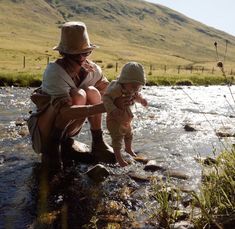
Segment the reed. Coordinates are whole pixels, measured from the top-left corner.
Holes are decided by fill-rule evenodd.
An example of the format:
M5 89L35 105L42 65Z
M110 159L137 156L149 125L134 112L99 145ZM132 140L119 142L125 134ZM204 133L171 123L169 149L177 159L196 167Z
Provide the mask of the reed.
M179 189L174 188L170 183L169 177L168 180L165 184L163 181L161 181L153 180L153 196L156 201L157 201L158 205L154 212L155 212L154 216L152 217L156 217L158 221L161 228L165 228L167 229L171 227L171 224L175 223L178 219L180 215L179 211L175 210L178 209L181 201L181 197Z

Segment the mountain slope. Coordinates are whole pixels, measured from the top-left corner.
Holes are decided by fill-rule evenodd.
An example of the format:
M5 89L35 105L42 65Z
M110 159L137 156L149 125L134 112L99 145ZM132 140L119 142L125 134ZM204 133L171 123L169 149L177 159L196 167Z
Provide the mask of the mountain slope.
M74 20L79 20L84 21L87 25L91 41L100 46L93 55L93 59L101 60L104 62L135 60L145 63L178 65L205 64L214 64L216 55L213 45L214 41L218 42L219 52L224 53L226 40L228 41L228 52L227 63L233 64L235 57L235 37L205 25L189 18L177 12L163 6L138 0L101 0L97 1L93 0L32 0L2 0L0 3L0 22L1 26L0 37L0 67L14 56L25 54L35 59L37 55L44 55L55 56L56 52L52 52L51 48L58 43L60 34L58 27L65 21Z

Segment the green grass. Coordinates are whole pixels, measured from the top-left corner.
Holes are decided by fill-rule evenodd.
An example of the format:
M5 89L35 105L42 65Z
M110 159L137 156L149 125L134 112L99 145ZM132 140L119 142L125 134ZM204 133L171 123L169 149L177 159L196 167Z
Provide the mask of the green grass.
M196 229L206 228L227 229L233 228L235 221L235 150L231 151L225 151L220 154L214 163L209 166L202 164L203 168L203 171L208 170L207 174L204 172L203 180L199 192L193 192L189 193L192 199L190 210L184 218L190 222L192 222ZM156 200L158 204L157 208L154 209L155 214L149 217L151 218L156 217L160 225L164 228L171 228L171 225L179 221L181 216L179 209L184 195L179 189L173 187L170 180L164 183L158 181L152 182L153 192L153 196ZM195 209L199 210L197 214L195 214Z
M202 185L200 193L194 195L194 204L200 207L201 211L201 217L197 219L193 219L194 223L198 228L202 228L206 225L217 228L232 228L235 222L235 166L235 151L225 151L218 158L216 164L214 164L209 175L206 176Z
M23 72L19 72L15 73L0 73L0 86L11 86L28 87L26 86L32 87L36 87L40 86L41 82L41 78L42 78L40 73L38 74L30 74Z
M229 74L226 78L218 71L213 74L209 72L199 73L201 72L191 73L186 71L178 73L177 69L172 69L165 73L163 70L155 70L150 73L152 74L146 73L147 81L146 85L151 86L151 85L174 86L178 86L185 85L189 86L193 85L197 86L204 85L222 85L230 83L230 84L234 84L234 76ZM0 86L28 86L35 87L40 86L44 69L46 66L46 58L41 58L43 59L38 60L38 66L31 65L31 67L22 68L16 68L13 72L5 69L0 70ZM103 72L104 74L110 81L117 78L118 75L120 74L121 68L116 69L116 62L106 64L102 63L97 63L102 66ZM146 70L149 66L144 66Z

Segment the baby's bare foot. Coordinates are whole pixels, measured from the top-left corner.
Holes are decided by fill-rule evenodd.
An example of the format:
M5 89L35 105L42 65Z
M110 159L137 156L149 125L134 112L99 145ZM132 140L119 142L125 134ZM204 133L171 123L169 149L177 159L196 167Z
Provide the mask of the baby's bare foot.
M122 167L124 167L128 165L128 162L124 160L120 161L119 160L119 165Z
M134 157L137 157L137 154L131 149L126 149L125 151L129 154Z

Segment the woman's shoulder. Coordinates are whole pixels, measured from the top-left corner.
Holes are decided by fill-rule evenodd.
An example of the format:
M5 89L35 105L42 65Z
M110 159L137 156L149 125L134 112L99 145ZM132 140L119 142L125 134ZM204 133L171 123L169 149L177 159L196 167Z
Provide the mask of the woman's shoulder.
M55 62L50 62L47 66L45 70L44 74L50 73L51 74L56 73L54 74L64 73L64 71L62 67L58 64Z

